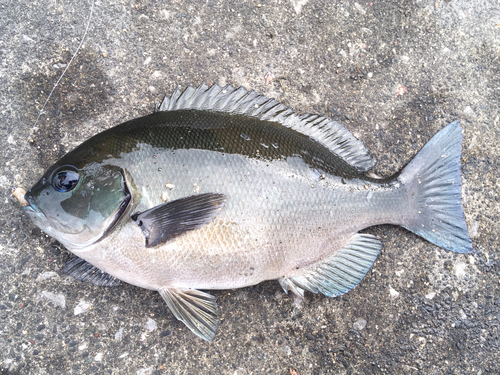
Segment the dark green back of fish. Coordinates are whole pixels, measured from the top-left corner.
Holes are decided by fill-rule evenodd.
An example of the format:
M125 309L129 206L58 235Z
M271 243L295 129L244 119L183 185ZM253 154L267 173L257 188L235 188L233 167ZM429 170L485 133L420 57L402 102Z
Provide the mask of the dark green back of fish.
M322 145L309 137L275 122L260 120L250 116L203 110L176 110L178 111L157 112L147 116L129 121L101 133L88 140L65 157L58 164L64 164L64 159L79 160L80 167L91 161L99 163L105 159L120 158L123 153L129 153L137 150L140 144L148 144L160 150L200 149L229 154L238 154L261 160L285 160L289 157L300 157L312 168L321 173L327 173L344 178L365 178L356 169Z

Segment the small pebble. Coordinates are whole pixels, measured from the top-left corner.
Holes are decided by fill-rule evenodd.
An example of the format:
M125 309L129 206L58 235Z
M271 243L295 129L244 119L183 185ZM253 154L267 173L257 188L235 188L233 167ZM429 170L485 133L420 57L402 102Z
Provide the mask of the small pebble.
M363 319L359 318L353 325L352 328L355 330L359 331L363 330L366 326L367 325L367 321Z

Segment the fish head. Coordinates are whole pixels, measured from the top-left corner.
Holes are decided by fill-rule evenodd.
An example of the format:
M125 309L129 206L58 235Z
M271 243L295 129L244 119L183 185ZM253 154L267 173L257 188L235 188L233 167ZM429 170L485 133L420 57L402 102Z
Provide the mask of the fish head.
M35 225L70 249L82 249L97 242L109 233L120 220L131 200L131 196L128 190L123 171L119 167L92 162L81 166L76 163L68 163L64 158L46 172L42 178L24 195L27 205L23 208Z

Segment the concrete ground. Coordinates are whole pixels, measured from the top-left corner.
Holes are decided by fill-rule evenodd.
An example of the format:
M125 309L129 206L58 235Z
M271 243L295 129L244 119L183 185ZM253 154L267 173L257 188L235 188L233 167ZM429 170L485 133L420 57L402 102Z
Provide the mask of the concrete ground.
M500 3L495 0L402 0L363 2L350 0L168 1L96 1L85 42L50 99L35 127L38 112L81 41L93 1L0 0L0 193L3 199L0 208L0 372L11 374L344 374L500 374L499 345L500 293L499 241L500 93ZM126 285L115 288L101 288L75 281L61 273L69 252L34 226L11 196L11 187L30 187L54 161L89 137L121 122L151 113L156 102L176 88L203 82L242 86L277 99L303 113L312 112L334 117L361 139L379 161L374 172L387 176L402 168L436 132L455 119L465 128L462 166L464 211L475 251L468 256L442 250L402 228L386 225L366 230L382 239L384 247L372 270L356 289L337 299L309 294L300 306L273 281L238 290L215 291L221 309L219 331L212 344L197 338L175 319L157 293Z

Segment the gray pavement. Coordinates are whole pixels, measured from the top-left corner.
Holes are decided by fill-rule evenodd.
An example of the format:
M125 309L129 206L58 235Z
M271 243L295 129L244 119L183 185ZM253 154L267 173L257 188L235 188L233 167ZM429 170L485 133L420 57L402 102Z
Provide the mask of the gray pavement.
M87 38L34 128L37 113L82 39L92 2L88 1L0 0L0 193L3 199L0 208L0 372L11 374L336 374L500 374L499 345L500 293L499 241L500 93L500 3L494 0L322 1L295 0L225 1L96 1ZM312 112L335 117L365 143L379 161L373 171L387 176L402 168L437 131L453 120L460 120L465 130L463 156L463 192L465 215L474 244L473 255L456 254L442 250L400 227L378 226L366 231L380 237L385 245L372 270L356 289L337 299L308 294L300 306L273 281L238 290L215 291L221 310L219 332L211 344L197 338L175 319L157 293L126 285L115 288L101 288L75 281L61 273L69 252L34 226L10 195L12 186L30 187L57 158L94 134L132 118L150 113L166 93L203 82L243 86L281 101L301 112Z

